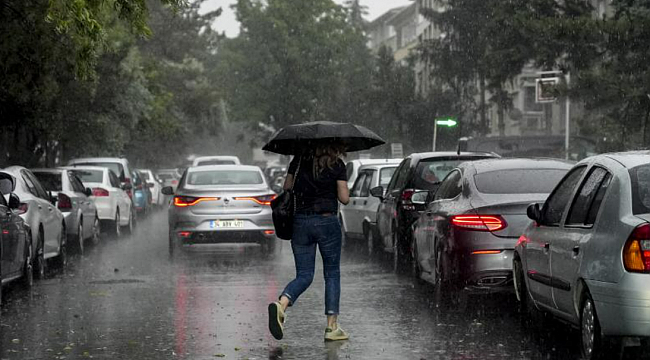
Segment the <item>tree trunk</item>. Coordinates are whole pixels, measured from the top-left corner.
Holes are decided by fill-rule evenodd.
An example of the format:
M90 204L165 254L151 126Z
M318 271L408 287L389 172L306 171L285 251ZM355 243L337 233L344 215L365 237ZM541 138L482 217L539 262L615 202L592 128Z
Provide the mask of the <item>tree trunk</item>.
M505 113L504 106L502 101L498 101L497 104L498 124L499 135L501 136L505 136Z
M479 133L484 136L488 131L487 117L486 110L486 93L485 76L482 72L479 76L479 81L480 103L480 126Z

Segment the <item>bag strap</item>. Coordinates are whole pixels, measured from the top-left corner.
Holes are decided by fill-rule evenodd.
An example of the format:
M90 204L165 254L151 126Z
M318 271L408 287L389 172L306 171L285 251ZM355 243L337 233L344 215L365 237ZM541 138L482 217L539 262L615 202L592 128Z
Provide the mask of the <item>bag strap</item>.
M302 157L303 156L300 156L295 174L293 175L294 177L292 184L291 191L293 194L292 199L293 197L293 214L295 215L297 210L297 206L296 195L293 191L295 184L297 181L298 175L300 168Z

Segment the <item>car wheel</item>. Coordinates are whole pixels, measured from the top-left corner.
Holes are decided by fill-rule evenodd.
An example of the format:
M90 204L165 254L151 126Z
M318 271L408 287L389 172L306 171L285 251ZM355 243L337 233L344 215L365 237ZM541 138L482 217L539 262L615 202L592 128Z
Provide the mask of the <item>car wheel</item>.
M133 208L132 208L130 212L129 222L128 223L126 227L126 231L128 235L132 235L134 233L135 225L135 212Z
M67 241L65 227L62 227L62 228L59 241L60 241L59 255L58 254L57 261L57 265L62 269L66 269L68 260L67 255Z
M400 266L400 260L401 262L399 251L399 246L398 241L399 243L399 238L396 233L397 232L393 232L392 238L393 236L393 271L397 272L399 270Z
M37 246L36 255L34 261L35 262L34 271L37 279L42 280L46 278L47 270L47 263L44 256L44 239L43 234L41 229L38 235L37 242Z
M170 258L175 258L173 257L177 256L180 251L180 245L179 245L177 240L172 231L170 231L169 234L169 254Z
M84 245L83 228L83 224L80 220L78 227L77 242L76 246L79 254L82 255L84 254Z
M375 238L373 229L369 227L365 233L365 239L366 237L368 256L372 256L376 250Z
M422 271L421 272L420 264L418 260L419 256L418 251L417 244L414 240L412 247L412 251L411 255L412 261L412 267L411 265L412 274L416 280L420 280Z
M122 236L121 232L120 217L119 208L116 212L115 219L113 223L113 227L111 230L112 235L117 239L118 239Z
M93 225L92 232L92 236L91 240L94 245L97 245L100 241L101 227L99 218L96 215Z
M513 262L513 283L516 297L520 305L519 307L522 312L527 312L532 304L525 282L523 266L519 257L520 256L515 256L515 260Z
M34 279L33 258L33 249L31 243L31 236L29 236L28 244L26 244L26 251L25 260L22 279L22 283L25 287L30 288L33 286Z
M593 300L588 291L584 292L583 296L580 315L581 349L582 358L588 360L601 358L603 349L602 345L603 341L601 334L601 331Z

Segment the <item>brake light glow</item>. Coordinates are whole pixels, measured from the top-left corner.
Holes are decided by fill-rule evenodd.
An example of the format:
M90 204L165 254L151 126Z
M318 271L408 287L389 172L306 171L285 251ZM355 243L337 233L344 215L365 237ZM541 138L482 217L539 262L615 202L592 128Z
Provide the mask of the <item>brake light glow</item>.
M623 255L624 265L627 271L634 272L643 272L647 273L650 272L650 224L646 223L635 228L625 245L623 251Z
M57 208L62 211L71 211L72 207L72 202L69 196L66 195L62 193L59 193L57 197Z
M17 214L19 215L24 214L28 212L29 206L27 203L21 203L19 207L17 209Z
M411 199L416 190L413 189L406 189L402 192L401 196L402 200L403 203L407 203L409 204L411 203Z
M190 237L192 233L188 231L180 231L182 232L178 232L178 236L182 238L186 238Z
M277 194L271 194L267 195L251 197L236 197L233 199L238 200L248 200L253 201L260 205L270 206L271 205L271 201L277 198Z
M96 197L105 197L109 196L109 191L103 188L101 188L97 187L92 190L92 195Z
M451 217L451 223L455 226L465 229L477 231L496 231L501 230L507 227L505 220L500 215L457 215Z
M265 229L264 234L269 235L274 235L275 233L275 231L273 230L266 230Z
M481 250L477 251L472 251L471 255L482 255L495 254L499 254L503 252L503 250Z
M175 196L174 199L174 205L178 207L184 207L193 206L199 203L199 202L208 201L216 201L220 199L221 198L215 197L200 197L180 196Z

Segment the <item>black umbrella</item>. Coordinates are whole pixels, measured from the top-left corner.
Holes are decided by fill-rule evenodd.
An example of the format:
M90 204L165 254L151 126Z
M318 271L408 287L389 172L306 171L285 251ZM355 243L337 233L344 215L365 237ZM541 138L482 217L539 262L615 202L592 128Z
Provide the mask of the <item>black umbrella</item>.
M263 150L285 155L293 155L298 154L311 147L320 143L333 143L343 145L347 152L366 150L386 143L383 139L373 132L365 127L348 123L340 123L325 121L313 122L295 125L291 125L281 129L274 134L271 139L263 148Z

